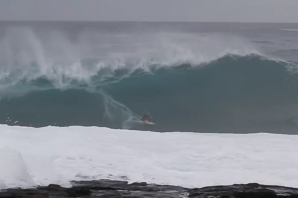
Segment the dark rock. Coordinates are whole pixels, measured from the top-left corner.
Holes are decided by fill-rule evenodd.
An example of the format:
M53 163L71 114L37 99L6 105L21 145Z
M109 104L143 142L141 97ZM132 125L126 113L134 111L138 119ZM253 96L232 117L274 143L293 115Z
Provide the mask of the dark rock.
M73 185L76 186L86 187L93 190L113 190L118 189L118 190L122 189L125 190L128 185L128 182L124 181L106 180L94 180L90 181L81 181L77 182L77 181L72 182Z
M128 182L124 181L102 180L98 180L94 181L76 181L72 182L72 187L69 188L65 188L55 184L51 184L47 186L40 186L36 188L28 189L7 189L0 192L0 198L4 197L8 198L17 197L43 198L54 197L60 198L67 197L78 197L87 198L91 197L104 198L179 198L184 198L188 197L193 198L280 198L298 198L298 189L286 187L278 186L261 185L256 183L244 184L239 184L224 186L212 186L200 188L189 189L177 186L148 184L144 182L128 184Z
M67 194L71 196L84 196L89 195L91 194L91 190L86 188L74 187L69 188L71 189L66 189Z
M285 197L298 198L298 189L278 186L272 186L256 184L252 184L237 184L229 186L215 186L200 188L190 189L188 190L190 198L203 198L207 197L228 198L232 197L235 198L268 198Z
M147 186L147 183L145 182L141 182L139 183L135 182L129 185L134 186Z
M14 197L13 193L5 192L0 192L0 198Z

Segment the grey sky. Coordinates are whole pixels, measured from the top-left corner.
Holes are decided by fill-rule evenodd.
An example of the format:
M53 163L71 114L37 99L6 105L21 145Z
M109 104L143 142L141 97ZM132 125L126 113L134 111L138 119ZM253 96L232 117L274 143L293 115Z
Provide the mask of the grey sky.
M0 0L0 20L68 20L81 21L83 20L90 21L178 21L231 22L298 22L298 0Z

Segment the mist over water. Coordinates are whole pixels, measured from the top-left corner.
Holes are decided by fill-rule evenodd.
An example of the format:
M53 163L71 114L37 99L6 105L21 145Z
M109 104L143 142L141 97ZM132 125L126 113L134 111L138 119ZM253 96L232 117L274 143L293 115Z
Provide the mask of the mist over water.
M244 30L233 26L234 30L215 25L203 28L198 24L168 24L163 27L159 25L132 23L120 24L111 23L93 24L51 23L47 24L1 24L0 29L0 124L6 124L38 127L52 125L63 126L78 125L158 131L251 132L261 132L294 133L297 128L297 86L296 63L293 58L283 59L283 54L277 52L291 49L276 49L271 42L272 38L251 37L255 30ZM140 116L146 112L151 112L156 126L144 126L140 121ZM295 39L291 34L296 32L288 31L290 35L285 36ZM295 57L288 52L285 57ZM262 36L264 30L259 30ZM197 31L193 26L198 26ZM267 31L273 31L270 27Z

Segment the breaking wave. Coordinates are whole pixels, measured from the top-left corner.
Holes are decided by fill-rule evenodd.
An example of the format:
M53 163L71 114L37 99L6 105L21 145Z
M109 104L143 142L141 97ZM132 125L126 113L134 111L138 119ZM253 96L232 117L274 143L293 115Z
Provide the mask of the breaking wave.
M298 96L297 88L298 78L294 71L296 67L293 63L271 59L259 53L255 46L241 38L222 35L171 33L140 34L134 33L126 33L108 34L91 30L77 31L71 34L60 29L37 29L26 27L11 27L0 30L0 110L0 124L19 125L38 127L50 125L63 126L78 125L158 131L250 132L261 131L279 132L297 130L298 126L296 115ZM140 116L146 112L151 112L156 126L144 126L140 121Z

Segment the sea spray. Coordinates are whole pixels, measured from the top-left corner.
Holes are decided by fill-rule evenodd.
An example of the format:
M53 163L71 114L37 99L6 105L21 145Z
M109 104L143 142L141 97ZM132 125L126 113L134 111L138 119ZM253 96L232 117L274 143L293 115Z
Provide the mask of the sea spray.
M108 33L99 27L70 29L59 26L10 26L0 29L0 123L5 124L39 127L51 125L64 126L76 125L160 131L196 131L217 132L234 131L241 132L266 131L295 131L297 127L297 90L296 63L278 59L262 54L258 48L246 38L231 34L158 31L141 32L135 31L112 31ZM156 126L144 126L139 118L146 112L151 112Z

